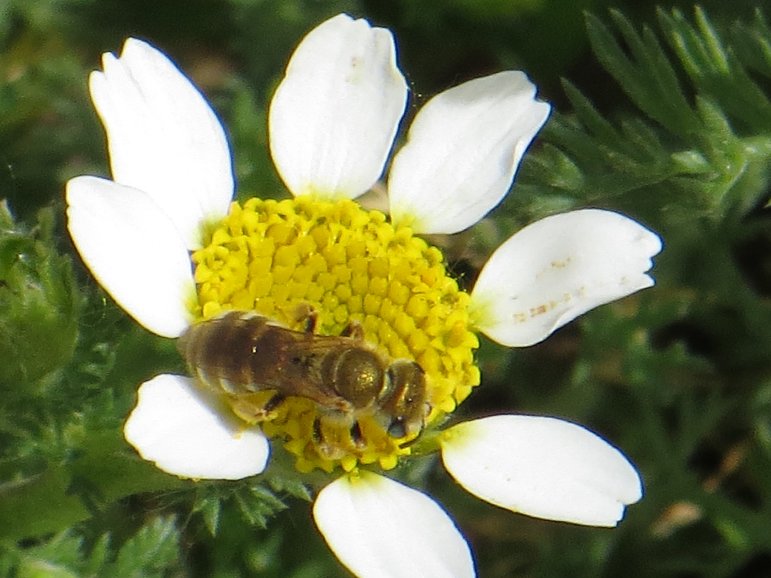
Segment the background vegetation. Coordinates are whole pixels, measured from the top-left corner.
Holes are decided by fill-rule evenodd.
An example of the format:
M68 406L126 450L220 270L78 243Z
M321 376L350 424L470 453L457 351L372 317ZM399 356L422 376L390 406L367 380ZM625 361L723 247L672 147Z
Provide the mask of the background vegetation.
M510 351L485 343L480 353L484 384L461 409L468 415L507 411L556 415L588 425L625 450L642 472L647 494L615 531L531 520L469 498L429 462L413 474L448 508L472 543L481 576L763 577L771 572L771 227L768 208L771 147L771 30L761 2L668 2L585 0L316 1L312 0L0 0L0 197L7 201L0 209L0 576L249 576L306 577L346 575L313 528L304 484L274 471L263 485L178 482L141 462L122 439L120 428L133 402L137 384L158 372L180 367L173 345L138 328L106 297L80 263L63 226L63 182L76 174L108 174L104 137L87 95L86 79L104 51L118 52L126 36L146 38L172 56L207 94L230 132L241 196L284 194L266 151L265 109L290 53L305 31L341 10L393 29L412 90L411 114L426 97L463 80L504 69L525 69L556 110L524 164L512 194L492 220L449 249L457 275L469 280L491 248L525 222L568 208L590 206L616 208L661 233L666 247L654 269L656 288L591 313L538 346Z

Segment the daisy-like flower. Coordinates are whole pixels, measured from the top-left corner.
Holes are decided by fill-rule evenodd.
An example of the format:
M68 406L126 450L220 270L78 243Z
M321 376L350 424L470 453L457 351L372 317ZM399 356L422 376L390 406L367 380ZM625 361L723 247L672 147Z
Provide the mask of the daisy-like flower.
M387 181L390 215L362 208L353 200L371 188L381 176L407 102L407 87L397 66L391 33L341 14L313 29L296 49L270 106L269 123L271 154L292 198L281 201L255 199L235 203L230 153L222 127L200 93L164 55L144 42L129 38L119 58L108 53L90 80L91 96L106 129L113 179L79 176L67 184L68 228L84 261L114 300L148 330L169 338L181 337L190 326L232 310L252 311L299 331L298 306L315 310L317 334L340 335L353 321L362 329L364 340L386 358L416 361L425 373L428 410L422 430L393 432L367 412L355 416L355 426L303 396L290 396L259 419L250 420L240 397L177 375L158 375L140 386L137 403L125 425L125 437L142 456L170 474L195 479L238 479L262 473L268 460L270 437L294 456L298 471L325 470L335 478L316 497L313 512L318 527L337 557L359 576L472 576L475 568L468 545L445 511L430 497L383 474L408 457L417 445L436 447L449 474L471 493L498 506L535 517L612 527L642 494L638 472L618 450L579 425L548 417L501 415L441 427L481 379L474 358L479 332L508 347L534 344L585 311L654 284L646 272L661 247L659 237L621 214L589 209L556 215L531 224L507 240L490 257L469 294L445 270L441 252L416 235L460 232L482 219L507 193L523 153L550 113L548 105L535 99L535 88L522 72L507 71L467 82L435 96L421 108L393 161Z

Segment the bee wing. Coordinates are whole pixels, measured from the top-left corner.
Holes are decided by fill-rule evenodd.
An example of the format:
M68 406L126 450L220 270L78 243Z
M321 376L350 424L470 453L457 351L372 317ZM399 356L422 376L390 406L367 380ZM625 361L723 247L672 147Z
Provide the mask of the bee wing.
M327 366L340 350L350 347L349 339L343 337L311 335L292 331L292 342L284 343L276 360L277 365L272 372L277 379L272 379L265 385L278 390L285 395L309 398L325 408L347 411L351 409L350 403L337 393L329 379L329 370Z

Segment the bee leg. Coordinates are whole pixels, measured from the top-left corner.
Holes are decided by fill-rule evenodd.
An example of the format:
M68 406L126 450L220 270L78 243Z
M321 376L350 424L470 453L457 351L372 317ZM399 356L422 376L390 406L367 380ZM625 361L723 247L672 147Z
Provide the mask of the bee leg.
M326 459L331 460L340 459L348 453L350 444L346 439L346 429L340 427L339 423L326 421L322 423L321 416L317 416L314 420L313 427L313 441L320 455Z
M362 325L357 321L351 320L341 334L342 337L349 337L357 341L363 341L364 337L364 331Z
M268 400L263 409L266 414L274 414L275 410L282 404L286 401L286 396L279 392L277 392Z
M232 397L228 400L234 413L240 418L249 424L253 424L270 420L276 417L275 411L286 399L284 395L277 392L266 398L263 392L252 394L244 394Z
M317 445L321 445L323 442L323 436L320 419L317 415L313 422L313 431L312 435L314 443Z
M359 423L356 419L350 429L350 433L351 439L355 447L362 448L365 444L364 437Z
M304 332L308 334L314 334L317 327L318 319L318 313L313 307L307 304L297 306L296 319L305 323Z

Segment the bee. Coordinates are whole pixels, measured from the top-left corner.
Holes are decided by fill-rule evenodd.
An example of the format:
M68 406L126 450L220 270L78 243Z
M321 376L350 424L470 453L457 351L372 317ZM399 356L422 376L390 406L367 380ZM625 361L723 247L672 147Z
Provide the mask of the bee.
M227 393L235 410L239 400L247 400L259 392L274 392L263 406L246 417L241 410L235 412L253 422L264 420L289 397L305 398L314 402L322 415L348 420L354 440L359 435L357 417L373 415L392 438L400 438L421 432L430 409L424 370L414 361L389 359L364 340L361 327L353 323L339 337L315 334L315 315L308 313L305 331L291 330L253 312L231 311L221 316L192 325L179 340L178 347L194 377L204 385ZM318 433L321 429L317 420L315 427Z

